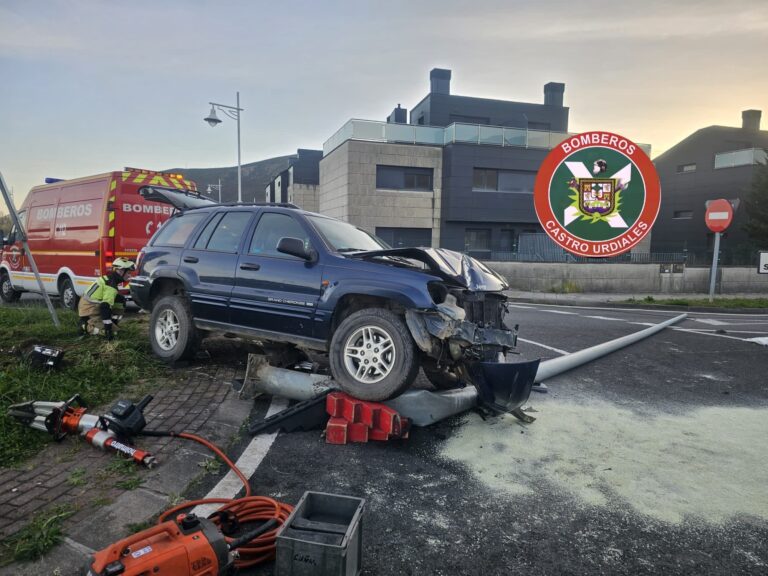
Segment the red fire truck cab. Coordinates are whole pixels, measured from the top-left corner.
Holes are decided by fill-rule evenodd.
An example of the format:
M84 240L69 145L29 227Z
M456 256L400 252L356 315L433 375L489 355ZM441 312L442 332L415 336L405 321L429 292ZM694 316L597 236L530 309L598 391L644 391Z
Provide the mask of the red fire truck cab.
M47 293L60 296L65 307L75 310L78 299L96 278L108 272L115 257L125 257L134 260L158 227L170 217L174 209L171 205L148 200L138 193L141 186L158 186L177 189L181 195L197 195L194 182L184 179L182 175L127 168L125 170L70 180L63 180L35 187L28 194L19 211L19 218L26 231L29 247L39 271ZM17 301L23 291L40 292L39 287L17 232L13 228L2 244L0 255L0 296L4 302Z

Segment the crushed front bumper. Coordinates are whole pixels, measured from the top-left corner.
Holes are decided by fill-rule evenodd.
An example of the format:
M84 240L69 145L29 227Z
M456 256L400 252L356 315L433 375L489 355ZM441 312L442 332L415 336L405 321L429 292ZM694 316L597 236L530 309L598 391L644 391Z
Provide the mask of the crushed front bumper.
M413 337L418 347L429 356L440 359L447 342L449 351L453 360L460 360L469 352L470 354L480 352L488 346L498 348L500 352L505 352L516 347L517 341L517 330L509 330L489 328L482 328L475 324L458 318L453 318L439 310L420 311L416 310L406 310L406 322Z

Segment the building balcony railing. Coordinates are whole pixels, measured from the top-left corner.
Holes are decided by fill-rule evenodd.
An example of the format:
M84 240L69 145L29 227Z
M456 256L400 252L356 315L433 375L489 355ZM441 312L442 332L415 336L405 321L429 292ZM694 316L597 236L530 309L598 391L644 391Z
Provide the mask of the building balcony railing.
M757 148L745 149L715 154L714 165L714 169L730 168L733 167L751 165L768 162L768 154L765 149Z
M569 133L531 130L520 128L501 127L471 124L455 123L445 127L440 127L392 123L377 121L351 119L323 144L324 157L347 140L358 140L380 142L442 146L454 143L464 143L525 148L551 149L568 137Z

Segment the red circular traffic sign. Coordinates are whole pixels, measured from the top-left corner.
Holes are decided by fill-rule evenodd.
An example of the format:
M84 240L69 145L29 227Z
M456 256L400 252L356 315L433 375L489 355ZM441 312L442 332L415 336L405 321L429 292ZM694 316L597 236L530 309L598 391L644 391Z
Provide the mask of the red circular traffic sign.
M718 199L709 202L707 206L705 217L705 222L708 228L713 232L717 233L725 231L732 221L733 215L733 210L730 202L724 199Z

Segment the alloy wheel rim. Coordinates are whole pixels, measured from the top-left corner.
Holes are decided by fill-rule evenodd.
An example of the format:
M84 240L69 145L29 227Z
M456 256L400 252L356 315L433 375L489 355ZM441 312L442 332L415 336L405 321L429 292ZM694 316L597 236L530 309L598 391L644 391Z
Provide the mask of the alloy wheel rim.
M172 350L176 345L178 341L180 329L180 324L177 316L172 310L168 309L160 313L155 327L155 337L157 342L161 349L168 351Z
M343 355L345 368L352 377L359 382L367 384L373 384L379 382L388 376L395 364L397 357L393 340L390 334L380 327L372 325L368 325L360 328L352 333L345 343Z

